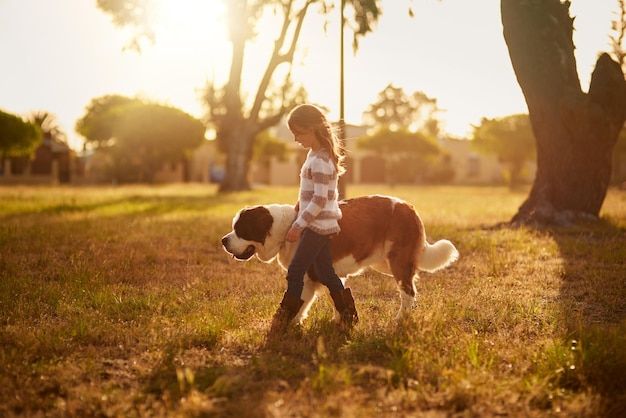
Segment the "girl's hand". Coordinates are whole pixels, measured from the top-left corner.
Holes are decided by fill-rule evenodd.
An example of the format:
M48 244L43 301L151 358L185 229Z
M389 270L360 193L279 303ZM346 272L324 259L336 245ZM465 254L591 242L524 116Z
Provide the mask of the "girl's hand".
M295 242L299 240L301 236L302 232L302 229L294 226L292 226L288 232L286 238L287 242Z

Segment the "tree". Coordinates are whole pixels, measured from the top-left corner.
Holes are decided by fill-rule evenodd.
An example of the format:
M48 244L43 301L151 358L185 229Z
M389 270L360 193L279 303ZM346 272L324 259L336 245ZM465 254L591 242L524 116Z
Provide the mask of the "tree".
M289 150L286 142L271 135L269 131L267 130L260 133L257 137L254 143L253 158L263 161L267 165L273 156L282 161L285 161L289 152Z
M392 130L403 129L407 129L414 132L422 132L427 135L435 137L439 134L439 121L437 118L437 114L440 110L437 105L437 100L429 97L424 93L419 91L415 92L411 95L405 93L402 88L394 87L391 83L378 94L378 99L375 103L371 104L363 114L364 123L375 126L385 126Z
M0 111L0 154L2 158L0 162L4 169L4 161L7 157L16 156L29 155L42 139L42 131L35 125L22 119L21 117Z
M612 184L617 185L626 186L626 127L621 131L614 149L613 162Z
M253 160L260 164L269 175L271 164L273 159L277 159L279 161L286 161L287 156L290 152L287 143L283 140L281 140L271 134L269 130L265 130L258 135L254 142L253 151Z
M626 38L626 0L617 0L618 10L616 13L617 19L612 21L612 29L614 33L609 36L612 49L612 54L616 61L620 64L623 73L626 73L626 53L624 50L624 41ZM626 123L620 133L616 144L614 148L613 170L612 181L613 184L619 184L626 183Z
M199 146L204 139L206 129L202 122L178 109L153 103L145 103L137 99L131 99L120 96L106 96L93 100L88 108L86 115L77 122L77 131L97 148L108 153L113 163L112 173L118 181L129 181L152 182L156 172L168 163L178 163L186 157L187 153Z
M382 127L373 134L359 138L358 143L359 148L375 151L379 155L385 159L386 177L388 183L392 186L400 181L407 182L414 182L421 177L426 177L435 157L441 152L434 138L420 132L411 132L406 129L392 130L388 127Z
M613 56L620 65L623 73L626 73L626 51L624 51L624 40L626 37L626 0L617 0L618 10L616 13L617 19L612 21L612 29L614 33L609 36Z
M114 136L113 130L116 126L116 122L125 106L144 103L141 100L120 95L107 95L93 99L86 108L85 115L76 122L75 131L85 138L85 145L95 148L104 148L113 144Z
M48 138L56 142L65 143L66 141L66 135L60 127L55 115L46 111L33 111L28 117L28 121L40 129L44 138Z
M416 92L411 95L405 93L402 89L389 84L378 95L377 101L369 106L363 114L364 123L377 127L374 133L359 139L358 144L360 148L375 151L385 159L386 175L387 180L391 186L399 181L413 182L420 178L427 178L429 170L433 164L433 159L440 151L435 139L439 131L439 122L435 116L439 110L435 99L430 98L422 92Z
M249 189L248 174L254 141L258 134L268 128L277 124L295 104L304 100L306 96L303 88L294 86L290 71L303 23L310 7L317 4L321 13L328 13L332 8L333 2L328 0L226 0L229 28L229 38L232 48L229 77L225 85L219 86L209 81L203 100L207 107L208 121L215 130L221 149L227 153L226 176L220 187L220 191L236 191ZM282 23L277 26L274 47L265 66L254 63L260 70L260 83L256 91L251 94L249 103L244 100L246 92L242 91L241 83L246 45L254 39L256 23L267 13L282 17ZM137 37L154 37L149 25L149 10L154 5L151 0L97 0L98 8L114 16L114 24L121 26L133 25L138 29ZM353 8L353 26L356 46L358 37L372 31L371 23L376 21L380 13L378 0L346 0L346 4Z
M500 161L508 167L510 188L514 189L520 184L525 162L535 159L535 140L529 118L527 114L518 114L494 119L482 118L480 125L474 127L472 146L480 151L495 155Z
M526 100L537 146L537 174L529 195L512 220L513 224L542 224L546 223L567 224L578 218L597 219L610 181L612 149L626 117L626 81L618 63L607 54L599 55L587 94L582 91L576 68L573 39L573 20L569 15L569 2L562 3L558 0L501 0L501 15L505 40L516 76Z

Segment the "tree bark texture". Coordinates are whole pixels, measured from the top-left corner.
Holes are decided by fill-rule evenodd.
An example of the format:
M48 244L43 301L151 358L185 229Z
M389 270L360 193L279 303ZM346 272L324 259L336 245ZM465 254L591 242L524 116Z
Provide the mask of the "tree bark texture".
M569 14L569 2L562 3L558 0L501 0L501 14L504 36L515 73L526 100L537 146L537 174L529 195L511 222L515 224L568 224L578 218L597 218L607 191L611 175L612 151L626 116L626 82L619 65L605 53L598 57L587 94L582 91L576 67L573 39L573 19Z

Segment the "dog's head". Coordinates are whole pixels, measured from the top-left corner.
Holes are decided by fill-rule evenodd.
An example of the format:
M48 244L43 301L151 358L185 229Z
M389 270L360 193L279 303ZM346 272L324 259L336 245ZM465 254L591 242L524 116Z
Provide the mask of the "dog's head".
M274 220L273 216L268 208L264 206L254 206L256 207L245 208L239 211L234 217L232 226L233 230L222 238L221 242L225 250L234 257L239 260L247 260L254 256L257 252L263 248L270 233Z

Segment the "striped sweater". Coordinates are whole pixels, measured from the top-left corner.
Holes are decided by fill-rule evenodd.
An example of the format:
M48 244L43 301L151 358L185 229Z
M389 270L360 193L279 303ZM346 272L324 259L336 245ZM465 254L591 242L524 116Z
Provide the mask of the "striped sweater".
M310 150L300 172L299 212L294 225L301 228L307 228L321 235L330 235L340 232L338 221L342 216L338 203L338 193L337 189L338 175L328 150L322 149L316 152Z

